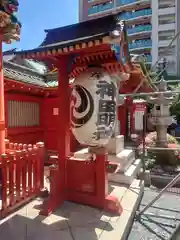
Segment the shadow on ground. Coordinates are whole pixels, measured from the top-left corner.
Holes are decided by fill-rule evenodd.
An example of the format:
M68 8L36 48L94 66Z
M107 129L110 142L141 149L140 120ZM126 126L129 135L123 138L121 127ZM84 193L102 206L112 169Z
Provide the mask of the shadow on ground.
M180 196L174 194L166 193L151 207L144 213L152 213L156 215L157 217L142 215L140 219L135 219L133 226L129 235L128 240L151 240L149 239L158 240L165 240L170 239L170 238L172 234L175 230L177 226L180 222ZM140 207L140 210L144 208L158 193L157 191L152 190L148 188L146 188L144 194ZM165 216L175 217L176 219L177 220L167 219ZM172 239L175 240L177 239Z
M104 229L107 231L112 231L113 229L112 225L108 222L110 217L103 215L103 213L96 209L89 207L67 202L65 202L64 206L59 209L49 217L39 216L38 214L37 205L41 203L37 200L36 200L20 210L8 219L0 221L0 239L27 240L47 240L51 239L56 240L95 240L99 239ZM33 202L35 206L37 207L32 207Z

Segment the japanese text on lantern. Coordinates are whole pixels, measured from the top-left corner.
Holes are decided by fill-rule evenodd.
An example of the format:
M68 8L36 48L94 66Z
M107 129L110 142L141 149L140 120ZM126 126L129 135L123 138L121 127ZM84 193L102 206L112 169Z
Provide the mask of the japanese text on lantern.
M97 128L96 132L93 134L95 139L97 140L101 139L106 138L112 135L113 131L113 126L115 121L116 113L116 88L113 82L110 82L110 83L104 80L100 80L96 85L98 90L96 92L97 96L98 94L100 99L99 102L99 111L97 117L97 123L96 121Z

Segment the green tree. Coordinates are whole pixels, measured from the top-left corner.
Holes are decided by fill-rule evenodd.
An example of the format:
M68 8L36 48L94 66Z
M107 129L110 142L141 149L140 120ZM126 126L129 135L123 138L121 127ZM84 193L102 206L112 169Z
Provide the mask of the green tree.
M170 112L172 116L174 116L178 124L180 124L180 95L178 95L174 100L171 106L170 107ZM180 85L177 89L176 87L176 90L180 87Z

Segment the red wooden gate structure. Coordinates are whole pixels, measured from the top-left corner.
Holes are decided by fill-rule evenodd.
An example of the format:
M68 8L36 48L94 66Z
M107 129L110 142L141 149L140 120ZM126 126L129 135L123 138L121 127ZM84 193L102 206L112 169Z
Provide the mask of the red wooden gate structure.
M70 116L68 111L70 104L69 79L76 78L82 72L92 66L99 66L110 74L117 75L123 73L122 82L120 88L129 89L133 92L140 86L148 90L152 88L148 80L144 75L139 65L134 64L130 60L125 22L119 22L119 15L110 15L104 17L85 22L80 23L69 26L54 29L46 30L46 37L40 47L35 49L16 52L16 55L22 59L34 59L48 63L49 68L53 69L57 68L58 86L57 92L58 100L57 104L58 112L56 133L57 137L57 146L58 158L56 157L57 163L57 167L51 170L50 175L53 179L50 184L51 188L50 196L47 202L42 207L42 213L48 215L58 207L63 204L65 200L69 200L84 204L88 204L95 207L121 213L122 209L116 196L108 195L107 186L107 173L106 169L107 157L106 148L102 151L96 152L96 159L88 165L85 158L83 163L71 157L70 142L71 135L70 130ZM120 56L114 49L114 43L120 44ZM84 176L79 177L79 172L84 173ZM53 127L54 123L51 117L51 124ZM117 36L114 32L118 32ZM43 107L47 108L47 104ZM52 138L48 136L51 141Z
M10 143L6 139L6 153L1 156L0 163L0 172L1 184L0 203L1 201L0 210L0 217L5 217L9 213L39 194L41 190L44 186L44 143L38 143L34 145L19 144L15 143L16 144Z

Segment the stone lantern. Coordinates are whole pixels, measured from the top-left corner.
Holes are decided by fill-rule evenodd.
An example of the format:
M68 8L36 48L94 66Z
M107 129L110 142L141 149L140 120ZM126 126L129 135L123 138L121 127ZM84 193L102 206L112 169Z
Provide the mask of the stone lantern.
M162 93L156 93L158 94L150 98L150 102L155 105L154 106L151 113L152 113L150 121L156 127L157 135L157 146L160 147L167 147L168 142L167 139L167 128L172 122L172 118L170 115L169 106L173 99L172 94ZM161 79L158 88L159 88L159 92L166 92L167 90L167 84L163 77Z

